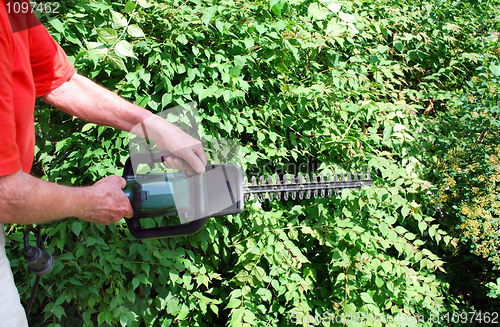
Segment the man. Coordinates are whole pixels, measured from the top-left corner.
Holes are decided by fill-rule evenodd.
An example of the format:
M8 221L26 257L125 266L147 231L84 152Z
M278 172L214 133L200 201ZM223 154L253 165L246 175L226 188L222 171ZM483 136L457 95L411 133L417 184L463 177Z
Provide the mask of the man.
M12 16L11 0L0 0L0 227L0 326L25 327L27 322L5 253L5 240L3 223L36 224L48 222L68 217L76 217L96 224L109 224L133 215L129 200L122 191L126 181L119 176L109 176L88 187L68 187L46 182L29 175L34 155L34 120L33 115L35 98L40 97L46 102L70 114L88 121L128 131L148 118L148 137L154 140L160 149L172 152L175 156L169 157L166 162L169 167L181 169L191 169L203 174L207 160L200 142L186 134L176 127L146 110L125 101L111 92L100 87L88 79L77 74L64 53L41 24L29 25L24 29L18 27L19 19L29 20L28 15Z

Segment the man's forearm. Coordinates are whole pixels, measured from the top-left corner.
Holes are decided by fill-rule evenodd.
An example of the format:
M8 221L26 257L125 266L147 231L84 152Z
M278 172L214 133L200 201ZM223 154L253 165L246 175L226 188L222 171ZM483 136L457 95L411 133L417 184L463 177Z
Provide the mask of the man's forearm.
M195 139L164 119L157 116L145 109L130 103L111 92L99 86L90 80L77 74L75 74L70 80L42 97L44 101L70 114L90 122L113 127L147 137L156 142L157 148L161 151L168 151L178 157L174 158L170 157L165 161L169 168L186 169L189 173L192 169L200 174L204 172L207 159L200 141Z
M0 222L5 223L14 223L25 224L42 223L61 219L69 217L80 217L82 214L87 202L88 192L85 188L78 188L62 186L40 180L21 171L5 176L0 177Z
M71 79L60 87L50 92L42 97L44 101L70 114L78 117L84 120L101 125L111 126L122 130L129 131L135 126L154 114L145 109L130 103L112 92L96 84L87 78L77 74L75 74Z
M133 213L129 200L121 190L125 185L125 180L117 176L110 176L89 187L68 187L40 180L22 171L18 171L12 174L0 177L0 223L35 224L48 222L66 218L73 217L100 224L108 224L119 220L123 217L131 217Z

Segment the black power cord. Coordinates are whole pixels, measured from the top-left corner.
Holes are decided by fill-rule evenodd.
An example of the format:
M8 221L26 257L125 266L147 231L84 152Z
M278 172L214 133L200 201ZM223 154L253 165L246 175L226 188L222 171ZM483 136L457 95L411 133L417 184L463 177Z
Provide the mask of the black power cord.
M38 288L41 276L37 276L35 282L34 286L33 286L30 298L26 307L25 310L27 318L28 318L30 313L31 307L34 301L35 296Z
M54 259L45 249L43 241L41 237L41 229L40 225L37 225L36 230L37 245L33 247L29 245L29 234L36 231L33 226L28 226L24 234L24 257L31 271L37 276L32 291L30 298L26 307L26 315L28 317L38 288L41 276L48 274L52 270L54 263Z

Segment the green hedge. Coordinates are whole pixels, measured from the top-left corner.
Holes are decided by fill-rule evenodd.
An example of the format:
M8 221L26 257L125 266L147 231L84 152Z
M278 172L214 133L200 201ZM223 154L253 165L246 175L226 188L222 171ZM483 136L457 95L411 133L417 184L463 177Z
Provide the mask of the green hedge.
M432 315L453 310L477 308L453 293L443 273L448 268L437 253L457 241L447 228L441 228L424 195L432 190L426 174L436 134L428 129L426 114L445 112L460 105L460 96L475 73L477 56L485 50L485 37L498 23L494 9L498 1L455 2L451 1L355 1L343 3L339 13L333 2L284 0L260 1L82 1L66 3L64 14L45 23L56 40L64 47L78 71L131 101L156 112L190 101L197 102L205 135L239 141L246 156L248 172L314 160L322 164L317 171L372 171L374 187L360 191L343 192L336 198L247 205L243 214L210 219L204 231L190 237L143 241L135 240L122 222L104 228L73 219L46 226L47 246L57 259L53 273L43 279L30 319L33 326L283 326L304 315L367 313L375 315ZM88 185L107 175L120 173L127 156L127 133L70 118L40 103L37 107L37 149L34 175L62 184ZM26 302L34 281L23 260L11 260L22 298ZM13 226L9 233L9 258L21 258L21 226ZM427 320L422 326L435 325Z

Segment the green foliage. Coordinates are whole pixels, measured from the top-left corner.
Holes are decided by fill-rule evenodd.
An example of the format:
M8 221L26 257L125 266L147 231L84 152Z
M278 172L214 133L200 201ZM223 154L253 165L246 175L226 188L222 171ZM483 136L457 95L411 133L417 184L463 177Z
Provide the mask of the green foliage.
M240 141L247 158L249 175L313 159L322 163L318 171L371 171L375 187L359 191L346 191L331 199L248 204L241 215L210 219L205 229L192 237L142 241L135 240L121 222L105 228L74 220L53 224L47 231L48 247L57 259L53 274L44 278L33 307L32 325L51 326L280 326L289 324L292 315L346 314L354 313L426 315L457 309L462 300L449 293L450 285L440 277L446 263L435 253L457 241L442 222L428 212L424 195L433 188L423 177L436 139L423 114L445 111L460 104L460 96L472 76L484 44L480 40L497 21L493 10L498 1L472 3L445 1L352 1L335 8L334 3L292 0L244 2L201 0L187 2L82 0L68 4L68 12L46 24L54 37L65 49L78 71L133 102L156 112L190 101L198 102L205 135ZM127 134L70 118L39 103L36 126L38 140L34 173L47 180L80 186L88 185L107 175L120 173L127 155ZM9 230L9 257L21 257L19 226ZM17 282L27 273L24 261L12 260ZM34 280L18 285L24 301Z
M490 282L487 285L485 285L491 289L487 295L492 298L499 298L500 296L500 278L498 279L497 279L496 283Z
M444 221L454 229L463 242L469 243L474 253L489 259L497 269L500 264L500 257L498 239L499 227L498 223L500 203L497 184L500 180L500 162L497 157L500 153L500 147L498 143L499 132L495 127L486 137L482 138L486 143L474 145L473 140L465 138L461 140L445 153L435 173L447 178L436 185L440 187L436 192L437 197L436 202L445 213ZM466 117L471 123L477 120ZM477 133L472 133L476 138L481 136ZM473 116L480 115L474 111ZM483 110L483 115L488 116ZM487 125L490 119L486 119Z
M471 278L464 279L455 283L458 293L469 301L476 302L478 307L484 310L497 310L499 306L486 297L496 297L495 288L488 291L483 284L492 285L500 274L498 270L500 266L499 239L500 198L498 188L500 177L500 162L499 123L500 109L498 101L499 91L499 76L497 52L498 42L488 40L491 46L479 59L481 64L476 70L477 74L468 83L469 92L464 93L459 107L444 113L440 113L433 119L429 121L428 129L438 136L430 154L432 177L434 184L430 198L431 208L437 208L435 216L447 232L458 241L454 247L443 247L450 261L468 268ZM466 289L475 289L471 294ZM465 272L454 271L459 275ZM481 258L487 259L486 264Z

